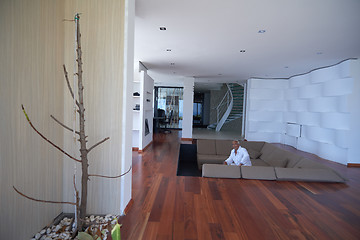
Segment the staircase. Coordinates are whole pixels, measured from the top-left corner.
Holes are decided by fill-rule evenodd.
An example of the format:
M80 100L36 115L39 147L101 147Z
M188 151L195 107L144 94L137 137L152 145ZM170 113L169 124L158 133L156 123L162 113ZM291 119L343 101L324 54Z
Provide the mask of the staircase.
M235 83L228 83L227 86L229 90L228 91L221 102L217 108L217 113L218 112L223 112L221 117L218 116L217 122L210 125L206 128L212 129L216 129L216 131L220 131L223 125L229 122L242 117L243 113L244 90L242 86ZM218 110L218 109L223 108L224 108L224 104L223 102L225 98L228 98L229 103L225 106L229 109L223 110Z

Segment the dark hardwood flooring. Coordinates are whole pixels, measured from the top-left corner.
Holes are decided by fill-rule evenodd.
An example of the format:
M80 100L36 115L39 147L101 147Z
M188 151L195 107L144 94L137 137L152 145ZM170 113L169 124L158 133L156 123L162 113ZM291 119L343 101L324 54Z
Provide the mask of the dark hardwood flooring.
M283 182L236 179L219 179L195 177L176 176L181 131L173 131L169 134L155 134L153 143L141 154L133 151L133 169L132 198L134 202L126 216L122 217L120 221L123 225L121 229L122 239L202 239L206 240L217 239L360 239L360 168L351 168L324 160L313 155L299 151L287 146L277 145L333 167L349 179L345 184L333 183Z

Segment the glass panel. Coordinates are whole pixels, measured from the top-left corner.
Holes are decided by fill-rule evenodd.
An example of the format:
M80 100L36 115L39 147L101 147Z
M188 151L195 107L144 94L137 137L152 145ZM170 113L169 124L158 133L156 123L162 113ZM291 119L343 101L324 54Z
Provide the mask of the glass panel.
M165 111L165 124L160 124L159 127L162 128L173 128L180 129L182 128L183 106L183 88L158 87L157 95L156 100L157 98L157 109L161 109Z

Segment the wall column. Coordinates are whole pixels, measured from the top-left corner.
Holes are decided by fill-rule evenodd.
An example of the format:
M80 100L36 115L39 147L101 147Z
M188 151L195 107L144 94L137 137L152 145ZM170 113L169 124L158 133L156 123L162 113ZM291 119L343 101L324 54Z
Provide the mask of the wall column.
M184 83L183 104L183 113L182 134L182 138L185 139L191 139L192 137L193 114L193 109L194 89L194 78L188 78L184 79Z

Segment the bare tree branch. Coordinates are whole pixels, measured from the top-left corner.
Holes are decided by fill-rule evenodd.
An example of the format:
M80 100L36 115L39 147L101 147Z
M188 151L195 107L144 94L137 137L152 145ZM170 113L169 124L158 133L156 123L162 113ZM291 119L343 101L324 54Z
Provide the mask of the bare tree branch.
M89 152L96 147L109 139L109 137L106 138L99 142L94 145L88 149L88 153Z
M96 177L111 178L118 178L123 176L127 174L132 168L132 166L130 166L130 168L124 173L120 175L116 176L109 176L94 174L90 174L87 176L92 177Z
M52 115L50 115L53 120L55 121L60 125L66 129L72 132L74 132L72 131L74 130L69 127L65 125L58 120ZM76 134L80 134L79 131L75 131Z
M63 64L63 68L65 77L67 84L68 88L73 99L74 99L74 94L69 81L68 77L68 73L66 69L65 64ZM76 104L79 108L79 103L76 99Z
M76 205L76 203L72 202L67 202L55 201L51 201L36 199L28 196L22 193L13 186L14 190L19 194L24 197L31 200L44 203L48 203L61 204L65 204Z
M35 131L37 133L45 140L51 144L53 146L70 158L78 162L81 162L81 160L75 158L70 155L63 150L59 147L49 140L36 129L32 124L25 110L23 105L21 105L22 107L22 109L26 117L26 118L30 125Z

